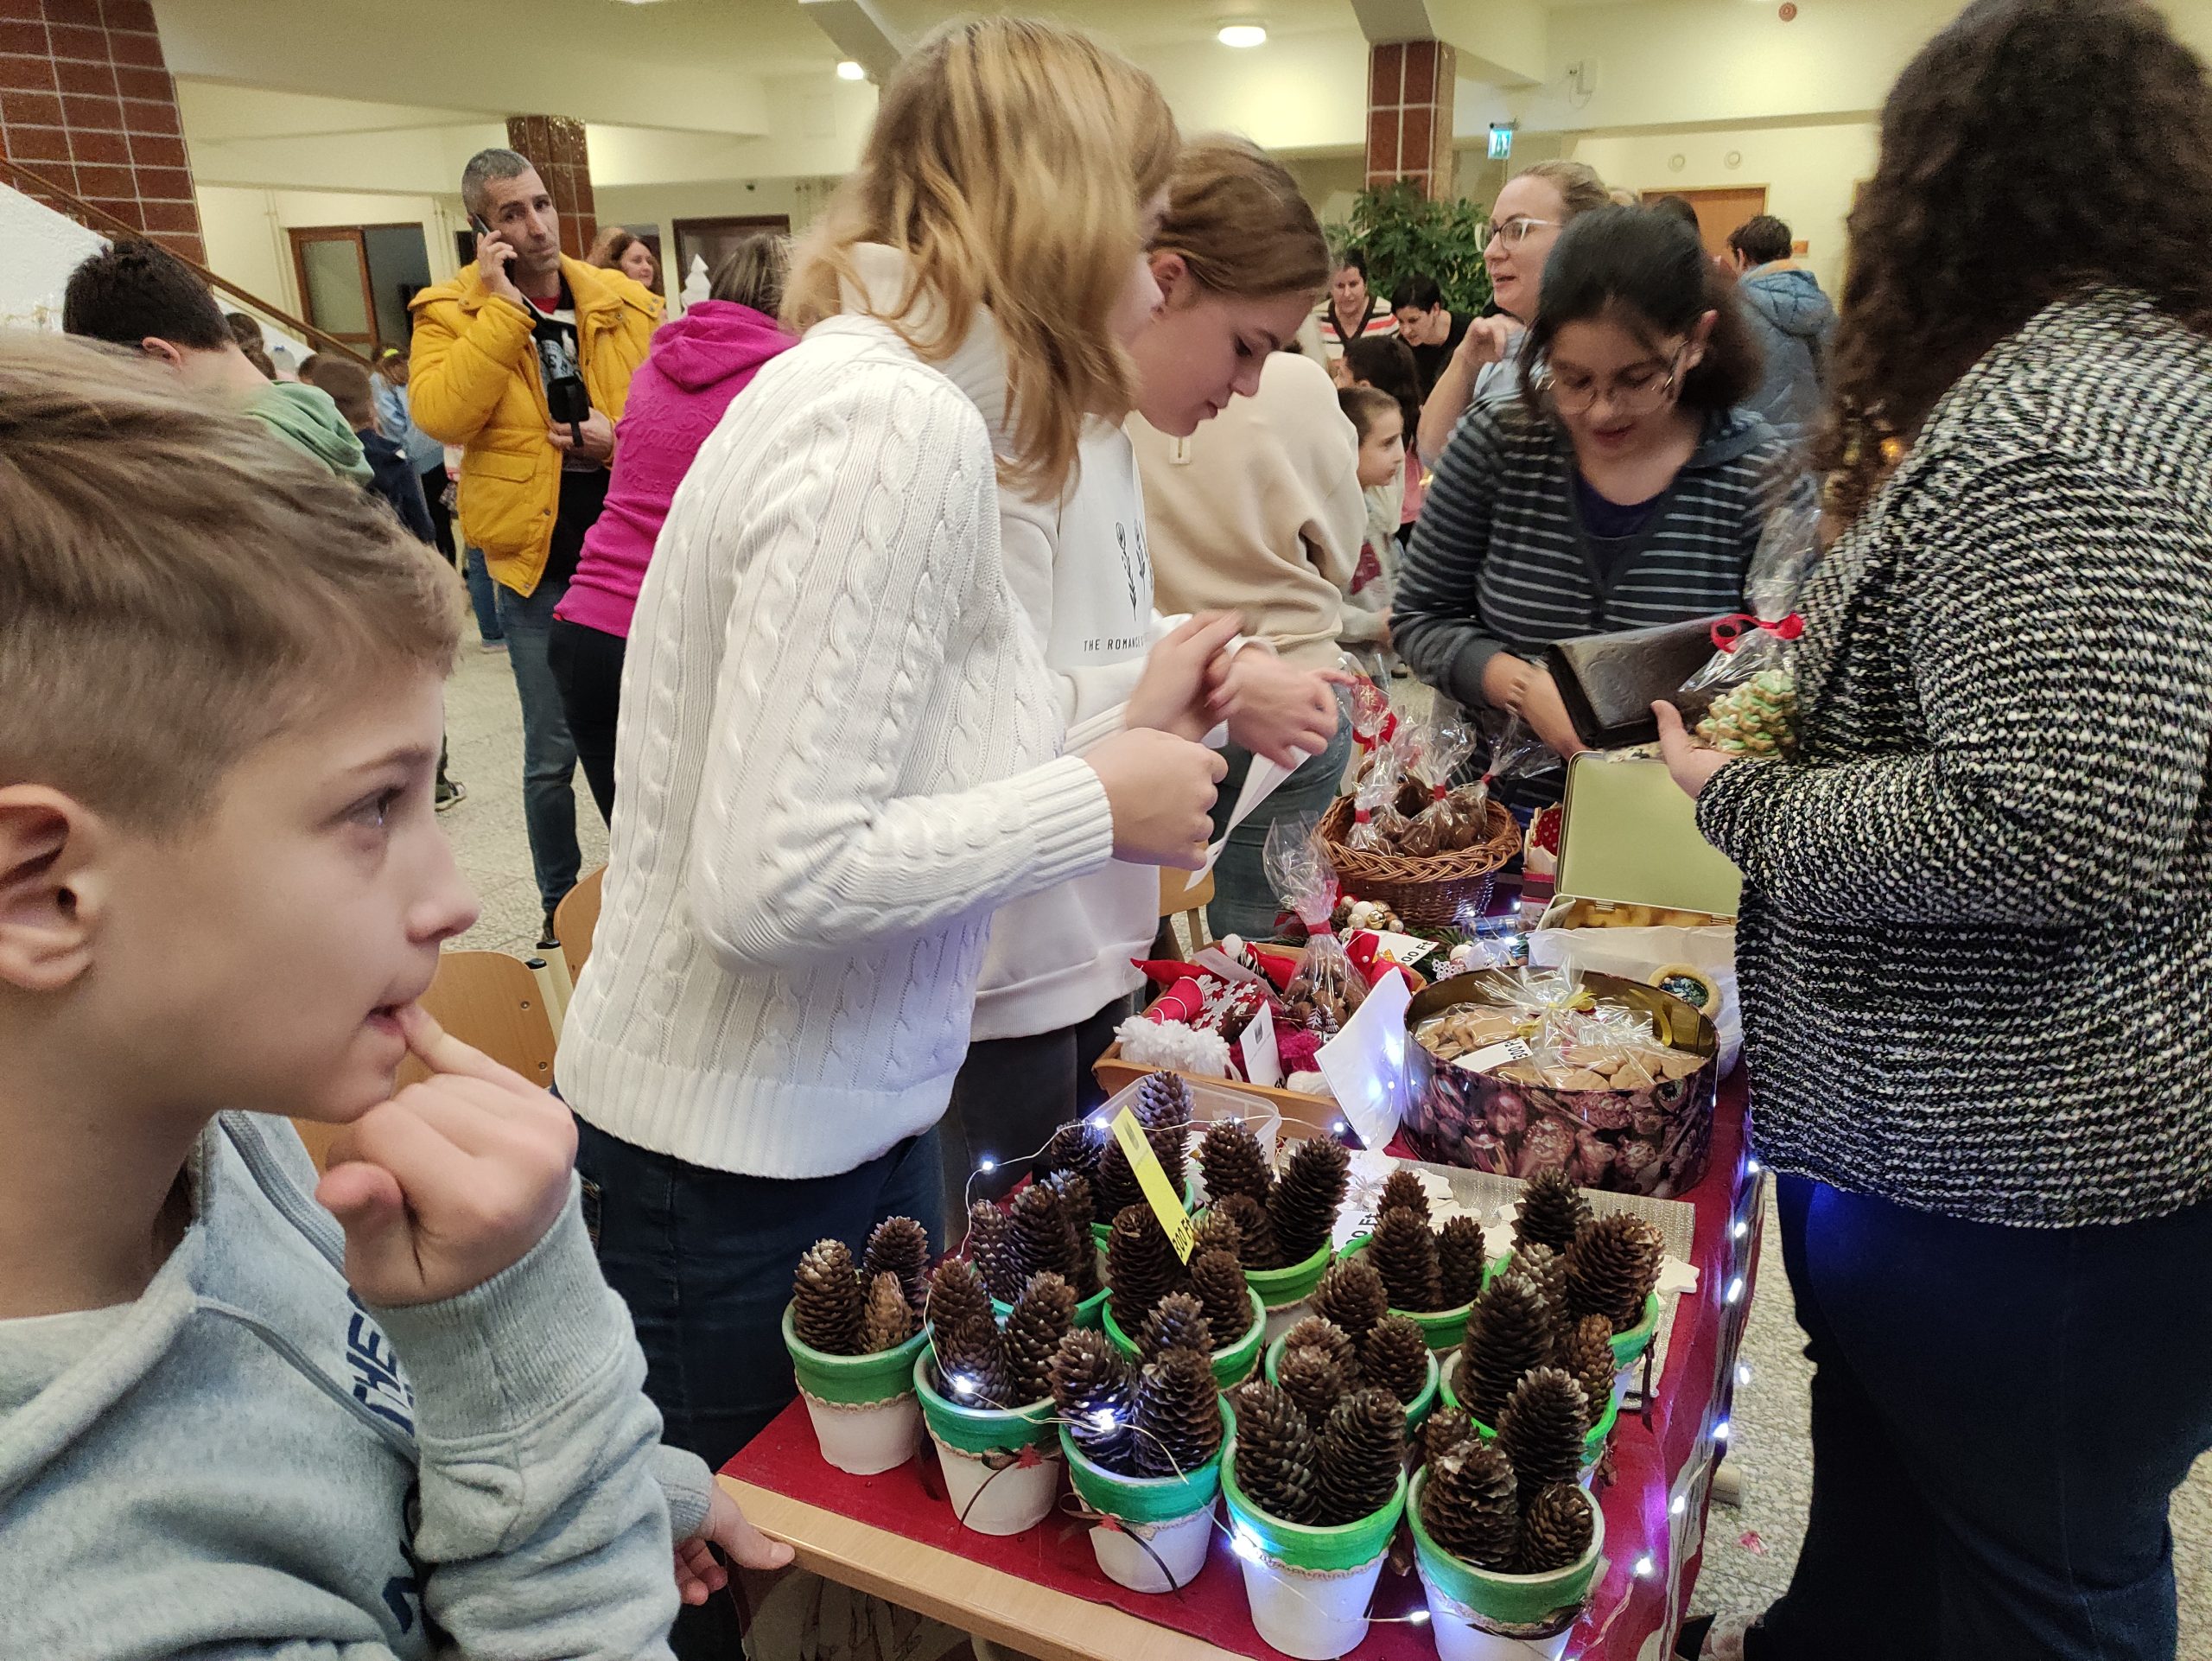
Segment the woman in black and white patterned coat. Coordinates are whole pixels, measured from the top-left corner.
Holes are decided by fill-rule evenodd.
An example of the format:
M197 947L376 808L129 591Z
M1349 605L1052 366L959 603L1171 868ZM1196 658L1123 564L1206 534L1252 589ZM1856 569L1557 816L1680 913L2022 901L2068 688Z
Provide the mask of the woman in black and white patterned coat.
M1834 379L1840 411L1825 448L1834 546L1805 597L1800 752L1792 762L1727 760L1666 724L1668 756L1709 838L1745 873L1740 955L1757 1149L1780 1172L1784 1261L1815 1362L1813 1515L1791 1589L1744 1639L1708 1637L1708 1655L2006 1661L2173 1657L2177 1615L2167 1498L2212 1439L2212 105L2202 66L2139 0L1980 0L1909 67L1885 109L1879 167L1858 202Z

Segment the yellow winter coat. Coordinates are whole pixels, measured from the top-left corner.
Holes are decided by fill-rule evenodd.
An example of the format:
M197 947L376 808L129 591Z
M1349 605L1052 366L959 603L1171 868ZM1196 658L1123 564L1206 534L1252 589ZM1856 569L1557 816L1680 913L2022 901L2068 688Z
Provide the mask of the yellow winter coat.
M473 264L448 283L423 290L411 302L414 322L408 391L411 418L431 437L464 449L457 499L461 531L469 544L482 550L493 579L524 595L532 593L545 569L558 500L561 456L549 441L550 417L531 334L533 318L511 302L488 296ZM592 406L615 422L623 415L631 377L645 360L662 310L660 299L625 275L563 257L562 270L575 304L580 366Z

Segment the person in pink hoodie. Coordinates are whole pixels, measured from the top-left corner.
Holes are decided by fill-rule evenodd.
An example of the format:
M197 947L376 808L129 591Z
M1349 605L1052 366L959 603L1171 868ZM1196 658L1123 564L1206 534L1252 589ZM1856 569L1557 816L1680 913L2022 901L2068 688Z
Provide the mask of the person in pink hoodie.
M555 612L547 651L577 754L601 814L611 824L615 793L615 745L626 640L639 589L669 506L701 446L763 364L797 342L778 322L788 246L779 236L749 237L721 261L710 279L710 295L657 332L648 358L632 380L626 410L617 429L615 452L604 511L586 537L569 591Z

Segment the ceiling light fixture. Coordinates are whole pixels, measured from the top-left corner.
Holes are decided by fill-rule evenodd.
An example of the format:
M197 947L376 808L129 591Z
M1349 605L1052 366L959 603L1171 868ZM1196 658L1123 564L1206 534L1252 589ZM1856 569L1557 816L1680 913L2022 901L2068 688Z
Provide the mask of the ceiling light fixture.
M1268 38L1266 28L1255 23L1233 23L1222 26L1218 30L1217 38L1222 45L1237 48L1256 48L1265 43Z
M863 66L855 60L846 60L837 62L836 72L838 78L849 81L859 81L866 79L866 71Z

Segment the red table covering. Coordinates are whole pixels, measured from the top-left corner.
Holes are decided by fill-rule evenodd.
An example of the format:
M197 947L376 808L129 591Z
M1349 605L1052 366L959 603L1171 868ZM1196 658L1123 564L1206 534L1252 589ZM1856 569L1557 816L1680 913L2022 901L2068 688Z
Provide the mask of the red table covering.
M1694 1254L1700 1281L1695 1295L1678 1300L1670 1344L1649 1414L1621 1416L1612 1443L1613 1472L1600 1497L1605 1521L1605 1573L1565 1653L1592 1661L1632 1661L1654 1632L1671 1633L1683 1616L1700 1559L1715 1426L1725 1424L1745 1317L1750 1303L1760 1230L1755 1171L1746 1169L1743 1132L1744 1094L1740 1072L1722 1085L1707 1176L1686 1198L1696 1209ZM797 1401L723 1468L728 1475L1086 1600L1105 1603L1261 1661L1276 1656L1251 1626L1238 1562L1218 1531L1211 1562L1194 1582L1177 1594L1142 1594L1116 1587L1097 1570L1084 1524L1071 1514L1013 1538L987 1537L960 1527L946 1499L931 1449L897 1471L860 1478L835 1470L821 1459L804 1404ZM1401 1619L1424 1606L1408 1550L1400 1550L1386 1568L1372 1605L1377 1619L1355 1661L1408 1661L1436 1653L1425 1626ZM1075 1504L1064 1483L1062 1505Z

